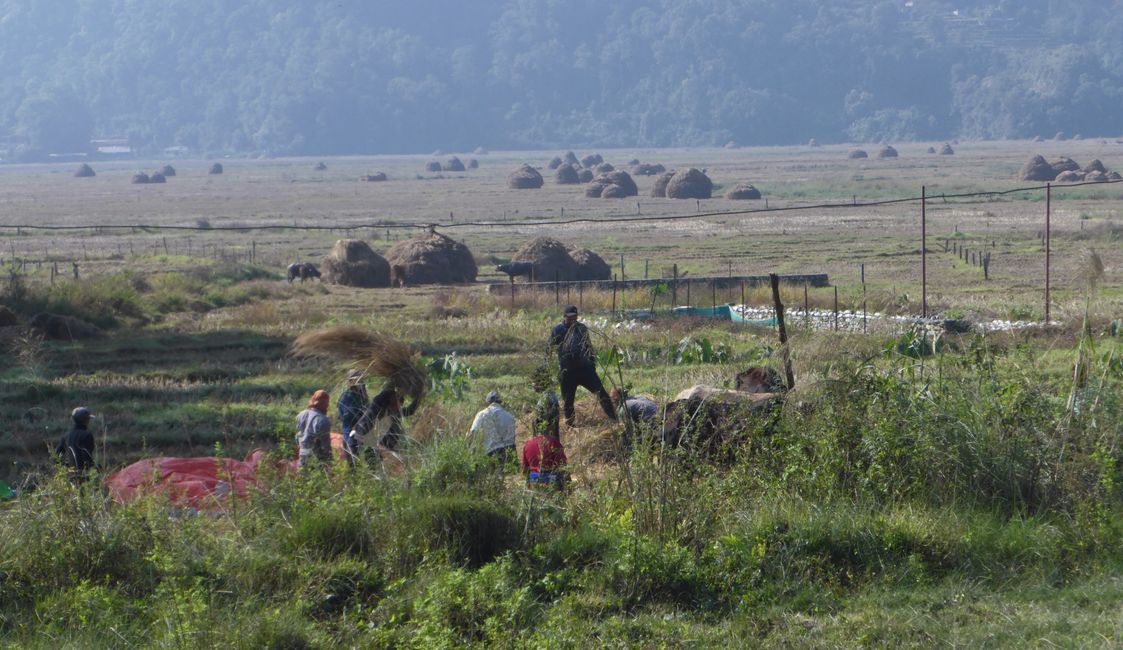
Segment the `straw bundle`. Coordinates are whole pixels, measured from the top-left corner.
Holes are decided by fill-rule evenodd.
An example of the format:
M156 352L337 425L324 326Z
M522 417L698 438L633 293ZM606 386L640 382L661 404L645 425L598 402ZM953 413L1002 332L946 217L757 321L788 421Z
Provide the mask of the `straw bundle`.
M397 390L415 400L422 399L427 385L426 372L419 362L420 356L409 345L381 333L352 326L337 326L306 333L297 338L292 345L293 353L298 356L317 356L334 358L362 369L368 374L381 376L394 385Z

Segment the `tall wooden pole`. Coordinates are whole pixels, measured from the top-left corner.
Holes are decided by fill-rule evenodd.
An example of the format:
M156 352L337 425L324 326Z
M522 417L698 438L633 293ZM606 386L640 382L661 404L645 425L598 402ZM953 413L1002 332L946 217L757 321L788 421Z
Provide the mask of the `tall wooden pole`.
M928 314L927 305L926 278L926 187L922 185L922 216L921 223L922 229L921 263L922 285L922 318L927 318Z
M1050 273L1051 251L1051 183L1047 183L1046 190L1045 240L1045 294L1044 317L1045 323L1048 324L1050 319Z
M773 297L782 355L787 386L789 390L793 389L795 385L795 380L790 358L789 349L787 345L788 341L784 319L784 307L781 300L779 286L779 275L770 272L769 276Z

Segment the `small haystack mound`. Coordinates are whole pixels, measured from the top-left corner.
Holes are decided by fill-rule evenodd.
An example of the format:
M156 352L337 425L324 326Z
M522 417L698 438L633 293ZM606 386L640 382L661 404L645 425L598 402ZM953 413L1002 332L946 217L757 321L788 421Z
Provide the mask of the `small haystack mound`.
M159 172L154 172L149 178L148 183L152 184L157 183L166 183L166 178Z
M27 325L31 328L42 334L45 339L68 341L98 337L102 332L94 325L74 317L46 312L42 312L32 317Z
M387 175L383 172L374 172L376 173L364 175L361 180L368 182L381 182L387 180Z
M467 170L463 162L456 156L452 156L442 167L442 171L453 172L463 172Z
M551 159L547 165L548 170L554 170L558 169L561 165L565 164L560 157L555 156L555 157Z
M633 175L648 176L653 176L662 173L666 171L665 167L661 164L653 164L639 163L631 166L631 172Z
M425 236L410 239L397 244L387 251L386 259L390 265L393 280L398 284L418 285L423 284L459 284L475 282L478 270L474 257L466 245L442 234L433 232Z
M84 178L97 176L92 167L85 163L82 163L77 169L74 173L74 177Z
M441 163L437 161L431 161L425 164L425 172L438 172L442 171Z
M952 147L949 143L945 143L942 147L939 152L940 155L954 155L954 151Z
M522 245L513 256L511 260L530 262L532 266L531 279L535 281L551 281L555 280L568 281L578 280L580 273L579 266L563 243L550 237L538 237Z
M603 158L598 154L594 154L587 155L581 159L582 165L587 168L593 168L598 165L604 162Z
M1123 180L1123 176L1117 171L1112 171L1107 173L1105 177L1107 181L1118 181Z
M711 198L713 185L712 181L702 171L695 168L687 168L676 172L667 183L665 191L667 198L682 199L706 199Z
M580 183L579 174L577 170L573 165L567 164L562 164L555 169L555 182L558 184L576 184Z
M482 146L478 146L473 152L473 154L478 155L488 155L488 150Z
M470 158L466 166L470 169L476 169L479 167L479 163L477 159L473 158Z
M589 249L581 248L574 248L569 250L569 255L577 266L577 280L586 281L606 280L611 279L612 275L611 267L598 255Z
M326 171L327 167L325 163L321 161L315 164L313 168L314 171Z
M580 162L576 155L573 151L567 151L563 158L564 162L571 164L579 164Z
M1083 179L1086 182L1104 182L1108 180L1107 175L1103 172L1093 171L1086 174Z
M638 195L638 188L629 174L621 170L617 170L597 175L586 192L586 196L609 198L621 198ZM611 186L617 186L619 189L606 194L605 190ZM601 190L596 190L596 186L600 186Z
M177 174L175 168L168 163L161 168L160 172L163 176L168 177L175 177Z
M725 194L725 198L729 200L758 200L762 198L760 191L752 185L747 183L741 183L732 188Z
M639 159L635 158L633 158L629 160L627 164L631 166L639 165L640 163Z
M325 282L342 285L369 288L390 286L390 268L386 259L374 252L365 241L353 239L345 239L336 241L329 253L322 261L322 278Z
M514 189L534 189L541 188L544 182L543 178L539 172L529 165L523 164L508 175L507 180L509 188Z
M893 158L897 158L898 154L897 150L890 145L886 145L879 150L877 157L880 159Z
M221 163L215 162L209 169L209 175L220 175L224 173L224 168Z
M1061 173L1056 176L1055 181L1061 183L1066 183L1079 182L1085 180L1085 174L1081 172L1068 170Z
M585 196L589 198L599 198L602 196L604 188L608 185L593 182L585 189Z
M1108 170L1106 168L1102 162L1098 159L1094 159L1086 166L1083 169L1084 172L1090 172L1097 171L1106 174Z
M588 183L592 181L594 177L593 171L586 169L581 169L578 173L578 178L581 183Z
M931 146L927 148L926 153L929 154L936 154L937 152L935 148Z
M820 146L816 139L814 138L810 138L808 142L808 146L815 148L819 147Z
M1026 181L1051 181L1055 179L1058 172L1040 155L1036 155L1029 159L1022 167L1020 173L1020 179Z
M615 167L609 163L603 162L594 167L593 170L596 174L605 174L610 172L615 171Z
M1058 174L1064 171L1081 171L1081 166L1070 158L1063 156L1056 161L1050 164L1054 171Z
M867 152L861 149L851 149L848 153L848 159L864 159L868 157Z
M1053 140L1056 141L1063 141L1067 139L1066 135L1063 131L1059 131L1054 135Z
M652 187L651 196L657 198L666 198L666 188L670 180L674 175L675 171L669 171L663 173L656 179Z
M132 184L146 184L150 182L149 176L145 173L141 172L136 174L132 178Z

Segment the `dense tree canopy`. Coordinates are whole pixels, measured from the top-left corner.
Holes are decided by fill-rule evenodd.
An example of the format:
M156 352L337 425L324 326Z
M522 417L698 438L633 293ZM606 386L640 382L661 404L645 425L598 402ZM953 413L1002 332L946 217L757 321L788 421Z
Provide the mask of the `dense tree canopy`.
M142 151L180 144L197 153L364 153L537 146L659 146L797 143L814 136L819 142L1052 135L1058 131L1094 135L1123 133L1123 117L1117 109L1123 89L1123 12L1119 2L1063 3L1052 0L844 0L829 3L812 0L520 0L473 2L365 0L278 0L137 2L133 0L0 0L0 142L17 143L25 155L72 148L89 137L125 135Z

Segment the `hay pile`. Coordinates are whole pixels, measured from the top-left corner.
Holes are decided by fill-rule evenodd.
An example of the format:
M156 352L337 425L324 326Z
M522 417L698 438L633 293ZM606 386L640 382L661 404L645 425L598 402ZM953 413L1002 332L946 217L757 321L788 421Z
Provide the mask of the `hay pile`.
M361 180L368 182L379 182L387 180L387 175L383 172L374 172L376 173L364 175Z
M475 259L467 246L439 233L431 232L424 236L410 239L397 244L387 251L386 260L394 271L395 278L405 284L415 285L426 284L458 284L475 282L478 271Z
M45 339L67 341L94 338L100 336L101 332L96 326L85 321L73 317L46 312L42 312L32 317L28 324L30 328L40 333Z
M1079 164L1067 157L1062 156L1062 157L1050 164L1055 174L1059 174L1065 171L1079 171L1081 168Z
M85 163L82 163L74 173L74 177L84 178L88 177L92 177L96 176L96 174L92 167Z
M1106 180L1111 181L1118 181L1123 180L1123 174L1117 171L1111 171L1106 174Z
M1055 179L1058 172L1040 155L1036 155L1029 159L1022 167L1020 173L1020 179L1024 181L1051 181Z
M1066 135L1063 131L1059 131L1054 135L1053 140L1056 141L1063 141L1067 139Z
M479 146L472 152L476 155L488 155L488 150L481 146Z
M628 172L617 170L597 175L586 190L586 196L590 197L611 198L624 198L638 195L638 188Z
M633 158L628 161L627 165L632 166L639 165L640 163L639 159L637 158Z
M848 159L863 159L868 157L867 152L861 149L851 149L848 153Z
M555 182L558 184L576 184L580 183L579 173L573 165L567 164L562 164L555 169Z
M740 183L725 193L725 198L729 200L758 200L762 198L760 191L752 185L747 183Z
M314 171L326 171L327 167L325 163L321 161L322 162L317 162L315 166L313 168Z
M1104 182L1108 180L1107 175L1103 172L1093 171L1086 174L1085 175L1083 180L1086 182Z
M601 257L589 249L581 248L574 248L569 250L570 255L577 267L577 280L587 281L606 280L611 279L612 275L611 268Z
M442 171L441 163L437 161L431 161L425 164L425 172L438 172Z
M391 383L399 391L413 400L419 400L424 396L427 385L426 371L420 362L420 355L409 346L387 335L351 326L337 326L303 334L294 341L292 348L295 355L328 357L343 361L367 374L380 376Z
M462 172L467 171L464 164L457 156L453 156L448 159L442 168L443 171L452 172Z
M540 282L565 281L607 280L611 278L611 267L599 256L590 250L581 248L569 248L559 240L547 237L540 237L527 242L516 251L513 260L530 262L532 266L531 280Z
M594 175L592 171L588 169L583 169L578 172L578 178L581 183L588 183L592 181L594 177Z
M674 175L675 171L668 171L659 176L655 181L652 187L651 194L652 197L661 198L666 198L666 188L670 180Z
M897 150L890 145L886 145L878 151L878 159L894 158L898 158L898 154Z
M147 184L150 180L148 174L141 172L134 175L131 180L132 184Z
M810 138L808 143L808 147L809 146L813 148L816 148L820 146L816 139L814 138Z
M580 162L576 155L573 151L567 151L563 157L564 162L569 164L576 165L580 163Z
M327 256L323 259L321 267L324 281L335 284L369 288L390 286L390 267L386 260L372 250L365 241L353 239L344 239L336 242Z
M931 146L927 148L926 153L931 154L936 154L937 152L935 148Z
M581 159L581 164L585 167L591 169L604 162L603 157L600 155L595 153L587 155Z
M626 198L630 196L634 196L633 194L629 194L625 188L615 184L605 185L600 193L600 198L612 199L613 198Z
M711 198L713 183L701 170L694 168L677 170L667 183L665 191L667 198L682 199L706 199Z
M1065 171L1057 175L1055 179L1056 182L1065 183L1079 182L1085 180L1085 174L1081 172L1068 170L1070 171Z
M536 189L541 188L544 182L540 173L535 169L528 165L524 164L509 174L507 178L508 187L512 189Z
M208 173L212 175L219 175L224 173L224 168L221 163L215 162L210 168Z
M603 162L594 167L593 170L596 174L605 174L610 172L615 171L615 167L609 163Z
M160 172L163 176L168 177L175 177L177 174L175 168L168 163L161 168Z
M555 157L551 159L547 165L548 170L554 170L558 169L561 165L565 164L560 157L555 156Z
M662 173L666 171L665 167L661 164L655 164L637 163L631 166L631 172L633 175L644 176L653 176Z
M939 152L940 155L954 155L955 152L949 143L945 143L942 147Z
M473 158L470 158L466 166L470 169L476 169L479 167L479 163L477 159Z
M158 183L165 183L166 179L163 174L159 172L155 172L149 176L148 182L153 184Z
M1098 159L1094 159L1086 166L1083 169L1084 173L1096 171L1106 174L1108 170L1106 168L1102 162Z

